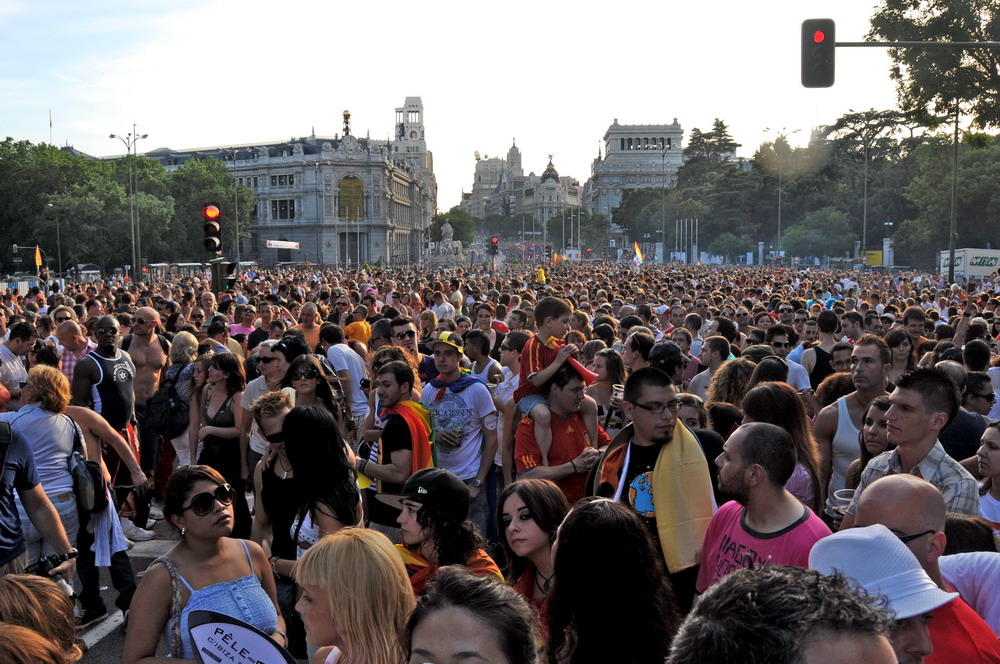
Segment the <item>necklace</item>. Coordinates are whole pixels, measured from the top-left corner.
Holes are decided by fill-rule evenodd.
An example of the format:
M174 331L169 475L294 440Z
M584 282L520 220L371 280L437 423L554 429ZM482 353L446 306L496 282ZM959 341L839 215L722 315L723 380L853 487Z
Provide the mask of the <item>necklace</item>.
M554 576L554 572L550 576L546 577L536 568L535 573L535 584L539 590L543 595L547 595L550 588L552 579ZM545 579L544 583L539 583L539 577Z
M285 466L280 455L277 455L276 459L281 467L282 471L281 479L285 480L290 472L292 472L293 468Z

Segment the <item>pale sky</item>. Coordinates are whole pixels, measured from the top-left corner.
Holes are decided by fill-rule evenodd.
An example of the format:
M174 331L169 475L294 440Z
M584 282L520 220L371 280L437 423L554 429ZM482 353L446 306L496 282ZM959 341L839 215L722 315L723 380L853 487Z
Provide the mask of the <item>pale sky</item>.
M358 2L299 0L276 2L209 0L0 0L0 136L48 143L50 108L53 120L52 142L96 155L120 154L124 146L108 134L148 133L138 151L256 143L340 132L342 110L351 110L354 134L384 139L392 130L395 109L409 95L423 98L427 143L434 156L442 212L459 202L462 189L471 190L475 153L503 156L516 137L525 170L541 173L551 152L558 171L584 182L608 124L680 123L686 135L694 126L707 131L716 117L724 119L748 158L760 143L774 137L762 130L788 128L792 145L806 144L812 127L830 123L849 110L894 108L895 94L885 50L870 48L837 49L837 84L831 89L802 89L799 80L799 30L803 18L828 17L836 20L838 41L863 41L875 0L796 0L672 2L621 0L614 2L463 2L440 0L426 3L371 0Z

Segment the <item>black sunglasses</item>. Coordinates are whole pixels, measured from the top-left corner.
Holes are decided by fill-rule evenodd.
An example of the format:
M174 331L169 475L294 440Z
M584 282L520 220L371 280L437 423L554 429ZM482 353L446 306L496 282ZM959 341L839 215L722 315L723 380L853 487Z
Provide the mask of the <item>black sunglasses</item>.
M285 439L284 436L283 431L279 431L272 434L263 436L267 441L272 444L276 444L283 443Z
M214 492L205 492L195 495L187 507L182 508L182 513L190 508L197 516L203 516L210 513L213 509L216 501L224 506L228 506L233 503L235 496L233 488L228 484L222 484L217 487Z
M318 378L319 374L315 369L309 367L309 369L297 371L290 374L290 379L292 380L313 379Z
M416 332L412 330L407 330L407 331L395 333L394 337L397 340L411 339L416 337Z
M258 358L258 362L261 363L268 363L272 362L277 358L274 356L267 357L259 356Z
M905 544L910 542L925 535L933 534L937 531L934 530L927 530L922 532L910 535L897 535L898 539Z
M55 320L60 323L65 322L72 320L72 318L68 316L64 317L57 317Z

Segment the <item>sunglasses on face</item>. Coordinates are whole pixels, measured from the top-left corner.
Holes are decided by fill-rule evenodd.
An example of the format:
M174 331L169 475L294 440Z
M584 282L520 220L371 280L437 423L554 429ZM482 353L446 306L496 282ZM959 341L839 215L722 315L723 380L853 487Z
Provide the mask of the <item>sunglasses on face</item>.
M258 358L258 362L260 363L267 364L274 361L276 359L278 359L274 356L265 357L263 356L259 356Z
M64 317L57 317L55 321L61 323L66 322L72 320L72 318L68 316Z
M135 320L135 324L140 325L144 325L149 323L153 321L151 321L140 317L136 317Z
M205 318L206 317L202 314L194 314L190 317L193 319L197 319L200 320Z
M394 335L395 339L401 341L407 339L412 339L416 337L416 332L412 330L408 330L403 332L399 332Z
M312 379L318 378L319 374L315 369L309 367L309 369L297 371L290 374L290 379L294 381L295 380Z
M214 492L205 492L195 495L191 500L190 504L182 509L182 513L190 508L197 516L203 516L209 514L214 508L216 501L225 506L232 505L235 495L233 488L228 484L222 484L217 487Z

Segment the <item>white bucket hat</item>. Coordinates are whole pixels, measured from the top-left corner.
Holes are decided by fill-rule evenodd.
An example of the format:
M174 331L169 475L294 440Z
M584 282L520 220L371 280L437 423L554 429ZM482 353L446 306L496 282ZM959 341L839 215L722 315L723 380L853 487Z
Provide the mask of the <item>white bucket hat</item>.
M812 549L809 558L809 568L825 574L838 572L854 581L871 596L884 596L896 619L903 619L927 613L955 599L959 594L943 592L932 580L906 545L883 524L843 530L818 541Z

